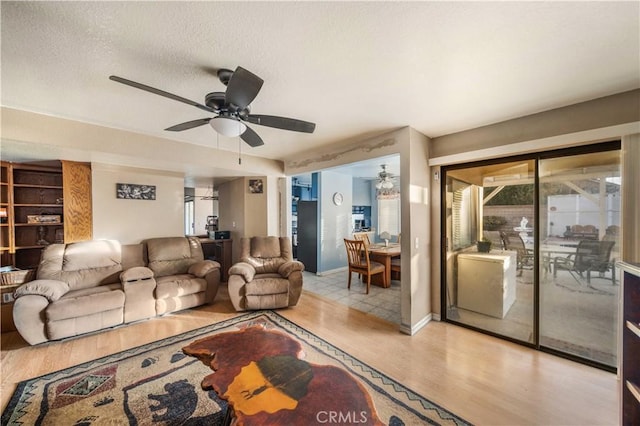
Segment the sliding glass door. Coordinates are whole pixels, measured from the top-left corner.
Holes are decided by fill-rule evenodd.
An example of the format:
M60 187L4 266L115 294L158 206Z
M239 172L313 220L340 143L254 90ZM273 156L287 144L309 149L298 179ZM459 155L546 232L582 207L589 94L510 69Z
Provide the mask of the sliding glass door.
M534 269L533 247L535 236L534 229L534 160L523 160L455 169L446 172L446 193L447 275L447 318L466 325L513 339L533 344Z
M516 158L453 166L443 168L443 266L443 308L445 320L536 347L606 367L616 367L616 327L618 286L614 263L619 254L620 216L620 143L614 142L571 150L554 151Z
M540 185L539 200L541 216L540 231L542 242L540 246L540 345L610 366L616 366L616 337L619 284L614 265L620 250L620 156L618 150L553 158L540 159Z

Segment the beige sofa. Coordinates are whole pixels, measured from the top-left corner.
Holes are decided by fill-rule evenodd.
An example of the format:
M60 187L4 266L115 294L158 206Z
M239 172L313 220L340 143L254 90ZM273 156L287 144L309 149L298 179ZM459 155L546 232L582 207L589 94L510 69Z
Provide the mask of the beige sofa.
M141 244L123 246L116 240L98 240L68 244L51 244L44 249L35 280L24 284L14 292L15 300L13 315L16 328L23 338L31 345L66 338L213 302L220 282L220 265L216 262L204 259L198 238L168 237L150 239Z
M292 257L290 238L286 237L270 237L254 237L241 239L241 255L240 262L233 265L229 271L228 289L232 304L237 311L284 308L296 305L301 295L302 290L304 265L298 261L294 261Z

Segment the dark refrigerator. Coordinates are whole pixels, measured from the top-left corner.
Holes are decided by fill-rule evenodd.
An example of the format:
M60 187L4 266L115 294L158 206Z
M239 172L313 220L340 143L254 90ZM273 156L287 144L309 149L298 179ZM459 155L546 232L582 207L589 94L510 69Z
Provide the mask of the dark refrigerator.
M318 230L317 222L318 216L318 206L317 201L298 201L297 206L297 259L305 265L305 270L311 272L317 272L317 252Z

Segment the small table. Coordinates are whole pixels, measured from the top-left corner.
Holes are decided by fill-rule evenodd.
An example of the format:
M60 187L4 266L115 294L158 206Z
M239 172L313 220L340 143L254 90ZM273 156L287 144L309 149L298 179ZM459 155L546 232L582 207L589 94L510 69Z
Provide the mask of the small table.
M221 267L221 282L228 282L228 272L232 265L232 239L225 239L217 240L211 239L205 236L200 236L199 238L205 259L211 259L220 263Z
M387 246L380 244L374 244L370 246L368 250L369 252L370 260L378 262L385 266L385 270L386 280L384 281L376 275L372 277L372 283L387 288L391 286L391 259L394 257L399 257L401 254L401 248L399 243L391 243ZM384 284L386 281L386 287Z

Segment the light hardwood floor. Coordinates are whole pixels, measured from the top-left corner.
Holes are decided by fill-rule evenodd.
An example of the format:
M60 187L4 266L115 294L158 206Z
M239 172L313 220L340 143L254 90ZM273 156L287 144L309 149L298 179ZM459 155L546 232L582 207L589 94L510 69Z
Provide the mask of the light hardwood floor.
M314 294L304 293L297 307L278 311L282 315L400 382L427 398L475 424L493 425L618 425L618 382L615 375L445 323L431 322L414 336L401 335L397 325ZM61 369L206 325L236 315L223 289L213 305L199 308L82 337L30 347L24 343L17 333L4 333L1 338L1 402L3 411L18 381Z

